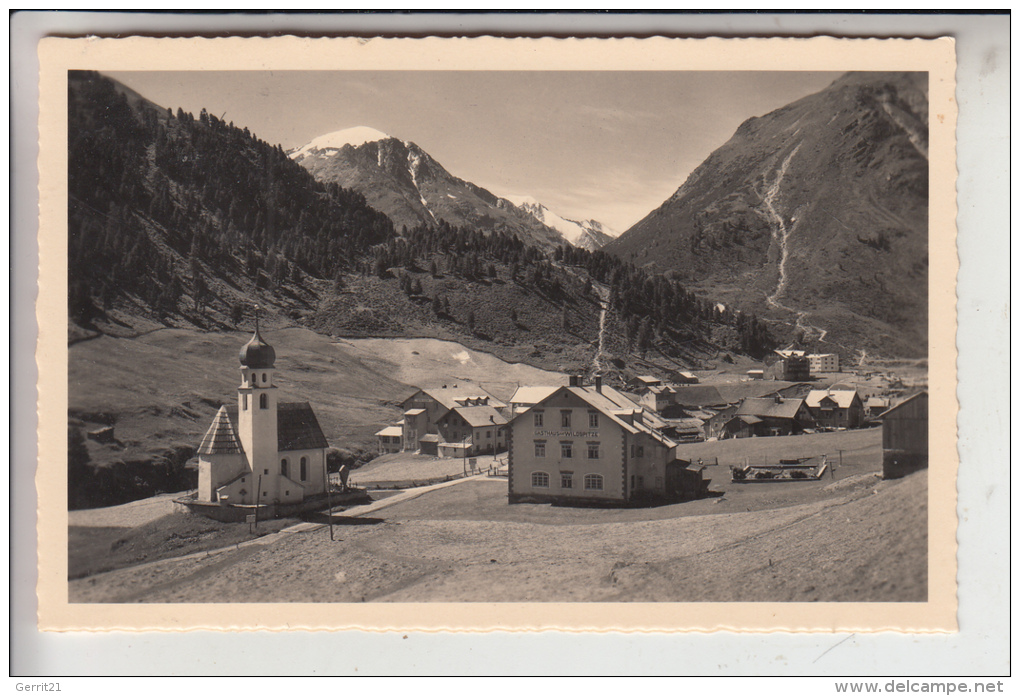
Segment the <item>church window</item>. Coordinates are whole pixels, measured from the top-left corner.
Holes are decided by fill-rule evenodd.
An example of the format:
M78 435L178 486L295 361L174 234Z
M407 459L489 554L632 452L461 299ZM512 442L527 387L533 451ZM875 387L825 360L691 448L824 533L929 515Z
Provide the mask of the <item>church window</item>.
M260 409L267 409L267 394L260 394L259 399L259 403Z
M288 476L288 460L285 458L281 460L281 475L285 477Z
M300 477L303 482L307 479L307 457L300 457Z
M247 394L242 394L242 410L247 410L248 408L248 401Z
M267 373L262 373L262 381L264 384L267 380Z

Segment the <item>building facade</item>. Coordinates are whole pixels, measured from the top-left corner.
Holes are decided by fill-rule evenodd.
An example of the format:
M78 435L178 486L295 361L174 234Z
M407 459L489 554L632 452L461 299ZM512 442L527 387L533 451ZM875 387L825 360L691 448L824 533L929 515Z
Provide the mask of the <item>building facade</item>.
M561 387L526 412L518 415L510 422L508 444L509 502L590 502L619 503L666 495L666 467L675 460L676 443L646 424L644 411L616 390L602 387L599 379L594 386L580 386L579 380L572 378L570 386Z
M859 428L864 424L865 416L865 410L863 401L856 390L813 390L808 393L805 402L817 427L832 428Z
M379 455L403 451L403 429L402 424L385 427L376 433L378 451Z
M455 443L472 450L470 443L464 444L470 438L473 442L473 427L481 427L478 441L485 451L495 451L497 440L505 442L505 431L498 431L498 427L507 424L506 415L509 411L507 404L477 387L459 388L457 384L450 387L444 386L440 388L420 389L402 402L403 416L402 434L404 450L437 456L453 451L450 447L440 448L441 443ZM464 410L483 408L487 409L483 412L487 422L468 427L468 417L477 420L480 412ZM495 415L500 424L490 432L486 429L489 415ZM449 415L456 411L462 412L454 416Z
M838 354L811 354L807 356L809 361L810 370L812 374L831 373L839 372L839 358Z
M789 399L777 395L773 397L744 399L724 426L722 434L724 438L741 437L781 436L799 433L815 424L803 399Z
M284 504L301 502L308 497L324 493L326 485L325 471L327 443L311 406L306 402L292 403L279 402L275 378L275 350L263 340L256 321L255 335L239 352L241 381L235 406L221 406L198 448L199 470L198 501L225 505Z

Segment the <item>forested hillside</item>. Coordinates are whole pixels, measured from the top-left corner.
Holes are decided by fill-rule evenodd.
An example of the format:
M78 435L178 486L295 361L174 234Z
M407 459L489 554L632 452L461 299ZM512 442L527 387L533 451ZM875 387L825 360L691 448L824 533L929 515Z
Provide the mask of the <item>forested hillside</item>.
M597 342L601 305L609 307L603 339L606 350L616 354L659 352L689 367L722 348L759 357L776 346L765 324L751 314L731 312L690 292L676 281L650 273L601 250L594 252L564 244L549 255L505 233L486 234L442 223L435 228L420 226L377 246L362 273L396 286L419 310L411 312L404 303L390 298L383 313L368 310L360 294L366 292L366 282L346 289L335 287L337 299L323 304L316 320L320 329L340 333L362 332L375 335L395 335L407 321L436 325L501 344L547 342L585 345L587 350Z
M272 305L270 294L284 280L308 275L333 278L373 245L394 235L391 221L367 205L360 194L317 182L280 149L203 111L199 116L161 108L95 72L70 72L69 76L68 191L70 318L85 326L119 302L160 321L178 313L199 324L208 307L230 315L241 301L261 296ZM226 281L213 290L210 276Z
M553 250L531 245L514 233L453 226L442 219L395 234L390 220L367 205L361 195L332 183L320 183L276 146L207 113L170 112L97 73L77 72L69 75L69 262L71 341L82 327L120 336L158 326L226 330L241 323L247 306L258 301L271 324L301 323L333 335L435 336L463 340L505 356L550 365L540 354L568 351L575 366L591 358L598 341L601 308L608 301L602 341L607 351L617 354L658 352L691 366L723 349L758 356L774 346L766 327L751 314L736 314L695 295L676 281L650 273L610 255L564 245Z

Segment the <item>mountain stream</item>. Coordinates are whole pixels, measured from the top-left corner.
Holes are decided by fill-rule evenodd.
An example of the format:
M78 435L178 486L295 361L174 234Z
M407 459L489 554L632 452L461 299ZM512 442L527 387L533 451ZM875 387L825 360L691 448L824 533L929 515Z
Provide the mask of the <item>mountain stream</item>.
M779 246L780 255L778 266L778 279L776 287L772 294L765 296L768 306L794 314L796 328L803 332L805 339L825 342L827 330L806 322L807 311L797 310L782 303L779 298L784 295L788 282L787 265L789 257L789 238L797 225L797 217L792 217L790 226L776 208L782 182L791 161L801 147L800 143L788 154L776 172L770 185L766 179L767 189L759 193L764 209L763 215L770 225L773 242Z

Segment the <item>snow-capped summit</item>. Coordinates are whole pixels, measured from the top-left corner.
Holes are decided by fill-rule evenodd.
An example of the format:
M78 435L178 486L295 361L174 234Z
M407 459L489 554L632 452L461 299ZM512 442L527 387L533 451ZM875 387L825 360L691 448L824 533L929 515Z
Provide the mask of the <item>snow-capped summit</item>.
M574 246L591 250L599 249L619 234L596 220L588 220L576 221L563 218L530 196L506 196L505 198L520 209L528 213L544 224L558 231L568 243Z
M315 138L300 148L290 153L291 159L296 159L313 150L338 150L347 145L358 147L367 143L383 140L390 138L387 134L370 127L360 126L332 132Z
M309 171L318 181L332 183L361 193L372 207L389 216L398 230L420 226L433 227L441 223L483 231L499 231L515 235L523 241L549 250L564 242L559 232L543 224L532 215L483 188L454 176L413 141L397 139L370 127L358 127L322 135L289 153L291 159Z

